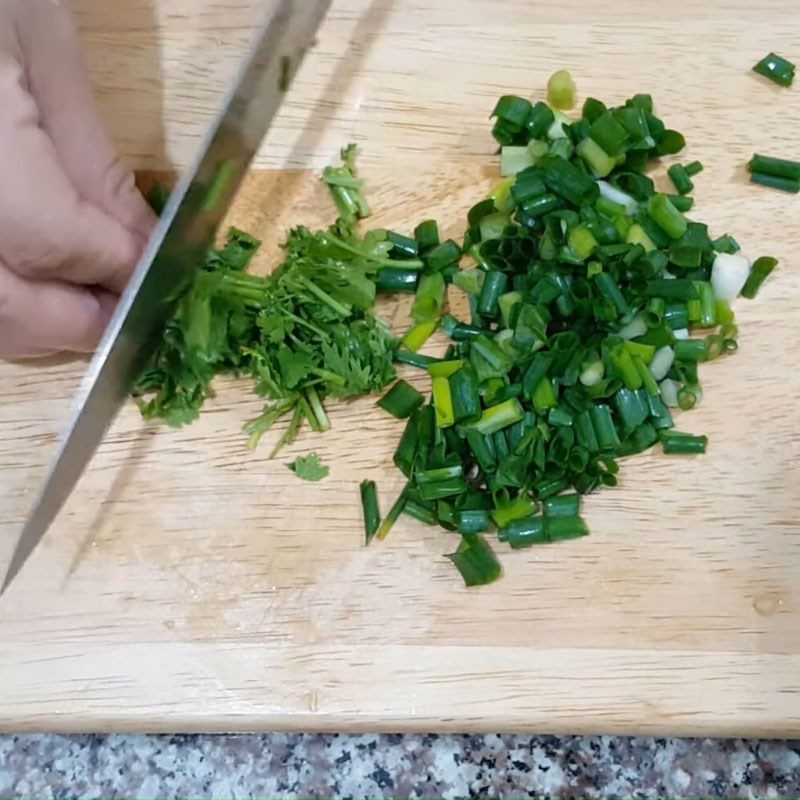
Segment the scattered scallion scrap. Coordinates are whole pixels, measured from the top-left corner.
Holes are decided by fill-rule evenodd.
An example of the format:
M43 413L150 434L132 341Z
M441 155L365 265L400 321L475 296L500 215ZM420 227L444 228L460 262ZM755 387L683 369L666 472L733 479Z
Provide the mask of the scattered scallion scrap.
M377 494L377 488L375 482L371 480L363 480L360 485L360 495L364 520L365 534L367 545L372 540L377 532L380 525L380 513Z
M547 86L547 95L549 104L556 109L567 110L573 108L575 104L575 99L576 87L570 72L562 69L557 71L549 78Z
M400 379L378 402L378 406L400 420L408 417L420 406L424 403L424 396L406 381Z
M460 573L466 586L484 585L493 582L501 576L502 570L501 566L495 555L483 536L476 534L463 534L456 551L447 556Z
M747 167L751 175L751 182L792 193L800 193L800 162L755 154L748 163Z
M751 299L755 297L761 286L777 265L779 261L772 257L765 257L758 258L754 263L751 270L741 290L741 296Z
M795 65L786 59L776 54L771 52L752 67L754 72L767 78L777 84L783 87L791 87L795 76Z
M489 537L516 549L585 537L589 530L579 515L582 495L619 483L620 459L661 445L664 453L677 456L706 453L707 437L674 431L673 409L690 410L702 402L701 365L736 352L738 331L730 304L740 294L751 298L777 262L762 257L752 267L730 235L712 238L706 225L684 216L693 207L691 178L703 169L696 160L669 169L678 194L658 193L646 173L650 160L683 150L685 138L657 118L649 95L637 95L615 109L591 97L575 119L553 110L555 75L548 88L550 106L507 94L495 106L493 134L501 146L503 183L469 210L463 250L476 265L439 271L427 261L419 285L434 273L468 295L470 320L459 321L441 307L439 289L424 318L452 339L442 359L432 363L403 355L399 360L429 370L432 398L409 414L393 460L409 482L381 526L380 539L402 512L462 536L450 558L468 586L490 583L501 574ZM794 180L793 165L755 157L764 174Z
M319 456L314 453L312 453L307 456L299 456L292 462L286 465L297 477L310 482L316 482L321 480L329 475L329 467L323 464Z

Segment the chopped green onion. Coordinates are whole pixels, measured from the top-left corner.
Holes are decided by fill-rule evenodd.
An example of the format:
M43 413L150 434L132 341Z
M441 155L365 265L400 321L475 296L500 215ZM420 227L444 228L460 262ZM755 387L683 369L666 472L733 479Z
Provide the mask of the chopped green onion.
M575 84L569 72L563 69L553 73L549 79L547 85L547 93L548 103L555 108L560 109L570 109L574 107L575 103L575 95L576 89Z
M694 204L694 198L687 195L685 196L680 194L676 195L669 194L667 197L678 212L685 213L691 210Z
M450 383L447 377L435 377L432 381L432 389L434 404L436 415L436 425L441 428L451 425L455 423L455 418L450 387Z
M439 361L434 357L420 354L404 348L399 348L395 355L394 362L427 370L430 365Z
M660 348L655 352L649 367L650 372L657 381L663 380L668 373L674 361L675 353L672 347L667 345Z
M496 317L499 310L498 305L499 296L504 293L508 282L508 276L501 272L492 270L486 273L481 292L478 301L478 312L485 316Z
M519 549L547 541L545 530L545 519L541 516L529 516L509 522L498 530L498 537L501 542L508 543L513 549Z
M695 362L707 360L707 353L705 344L702 340L694 339L686 339L677 341L674 346L675 359L679 361L690 361Z
M418 520L424 524L433 525L437 524L437 517L431 502L419 502L410 498L407 498L403 508L402 513L406 514Z
M536 390L533 395L532 400L533 407L537 414L542 414L548 409L557 407L558 401L551 380L546 377L540 381Z
M752 173L750 177L750 182L789 193L796 193L800 192L800 180L791 178L787 178L761 173Z
M547 541L551 542L583 537L589 535L589 531L584 521L577 514L573 515L561 515L545 517L545 530Z
M657 249L656 245L639 223L635 223L630 226L626 235L626 242L629 244L640 245L644 248L645 252L651 252Z
M377 405L398 419L405 419L424 403L424 397L420 392L404 380L400 380L378 401Z
M450 560L458 570L464 580L466 586L472 586L489 584L500 577L502 570L499 562L485 539L479 534L464 535L455 553L447 555Z
M623 152L630 138L628 131L619 123L612 112L607 111L594 120L589 129L589 136L602 150L606 154L611 157L616 157Z
M408 483L401 492L384 519L382 521L376 533L376 537L378 541L383 541L386 537L402 512L406 502L406 494L409 488Z
M511 398L501 403L484 410L479 420L473 424L474 429L485 435L497 432L521 420L524 416L524 412L517 398Z
M646 334L648 327L643 314L639 314L617 331L617 335L623 339L633 339L644 335Z
M429 338L436 330L439 325L439 319L426 322L419 322L412 327L403 337L402 342L410 351L415 352L426 343Z
M545 517L570 516L576 516L580 508L580 495L572 493L548 498L543 503L543 512Z
M481 408L477 378L471 365L467 364L449 377L451 398L454 418L456 423L468 425L477 421L481 415Z
M522 302L523 296L521 292L515 291L502 294L498 299L498 306L500 314L501 323L504 328L510 328L511 324L511 316L513 309Z
M589 229L583 225L578 225L569 232L569 243L576 255L581 261L585 260L594 252L598 245L597 241Z
M453 277L453 283L456 287L469 294L476 295L481 291L485 275L485 270L475 268L467 270L461 270L455 273Z
M440 317L446 289L444 279L440 273L423 274L419 280L415 298L411 312L411 317L417 322L431 322L436 320Z
M546 105L508 95L497 103L493 133L502 148L503 183L469 209L463 247L478 266L460 270L461 249L451 239L440 245L436 226L416 231L413 243L378 231L369 242L384 258L377 267L408 270L392 289L410 288L417 277L415 309L418 313L433 273L442 279L433 292L437 301L414 317L440 326L451 342L442 358L431 361L403 349L392 354L394 361L427 368L433 382L431 403L414 407L393 458L410 482L405 494L406 514L465 536L455 558L469 572L472 548L481 548L481 536L496 526L499 538L514 548L586 535L588 531L579 514L579 496L618 481L618 458L645 451L662 440L665 452L702 452L706 438L675 433L670 408L690 409L700 402L699 364L736 350L738 333L730 303L739 294L753 294L774 265L772 258L758 261L751 271L735 240L726 235L713 240L706 225L683 217L692 207L692 178L703 169L699 161L672 165L668 172L677 189L673 195L659 193L645 172L652 158L676 153L685 146L684 138L654 115L651 97L640 95L613 109L591 98L584 103L582 117L574 120ZM752 164L755 180L798 182L795 163L756 156ZM441 311L448 282L467 293L468 323ZM336 304L355 304L349 295L324 284ZM396 273L366 273L380 288Z
M711 280L715 297L719 300L730 303L740 294L751 272L751 268L748 260L739 254L718 253L715 257L712 267Z
M687 221L677 210L665 194L657 194L648 200L647 207L648 214L671 239L678 239L685 233L687 225Z
M360 494L364 520L366 539L367 545L371 541L377 532L380 525L380 514L377 495L377 490L375 482L371 480L363 480L360 485Z
M713 249L717 252L722 252L732 254L740 250L738 243L732 236L725 234L712 242Z
M449 266L455 263L461 258L462 252L460 247L452 239L448 239L427 252L425 256L425 260L429 268L436 272L444 270Z
M708 440L706 436L696 436L685 433L675 431L671 431L662 438L663 453L668 454L703 454L706 452Z
M629 306L616 281L609 273L599 273L594 278L596 284L601 293L610 300L618 316L622 316L628 313Z
M539 139L547 135L555 120L555 115L552 109L544 102L540 101L533 105L526 122L526 127L529 135L535 139Z
M764 76L780 86L787 87L791 86L793 82L795 74L795 65L791 62L776 54L771 52L757 63L753 66L752 70L758 74Z
M419 253L419 245L415 238L406 236L392 231L386 231L386 238L392 245L392 249L389 254L391 257L399 259L416 259Z
M685 140L682 134L673 130L664 130L658 140L656 151L658 155L674 155L681 151L685 146Z
M465 363L463 359L455 359L453 360L439 360L432 363L427 367L428 372L431 378L443 377L448 378L463 367Z
M459 514L458 530L462 535L482 533L491 530L492 525L488 509L462 509Z
M504 176L515 175L525 169L534 165L536 161L536 157L532 153L528 146L513 146L509 145L501 148L501 174Z
M684 168L686 173L689 177L692 177L699 173L703 170L703 166L701 162L697 161L693 161L688 164L686 164Z
M458 476L435 481L423 481L421 474L417 476L417 481L421 498L427 501L435 501L444 498L463 494L467 489L467 484L465 480L462 476Z
M725 351L725 345L724 347L725 337L720 333L706 336L705 341L708 360L712 360L722 355Z
M534 513L536 509L536 505L532 499L526 495L520 494L514 499L497 506L490 512L491 516L498 528L503 528L513 521L519 519L529 516Z
M646 287L646 293L648 297L660 297L669 300L699 300L699 295L696 287L692 281L681 279L670 280L664 279L654 279L647 282ZM669 306L665 312L669 323Z
M795 180L800 180L800 162L782 159L756 154L755 153L747 165L747 169L752 173L757 173Z
M680 164L675 164L668 168L668 174L676 189L680 195L685 195L692 191L693 184L686 168Z
M416 292L419 276L419 271L414 269L399 267L383 267L378 270L375 278L376 290L386 292L407 292L412 293Z
M414 237L417 243L419 253L423 253L435 247L440 243L438 226L435 220L428 220L421 223L415 228Z
M775 267L779 263L777 259L770 257L761 257L754 262L750 274L745 283L741 291L742 296L752 300L755 297L764 281L771 274Z
M501 238L506 227L509 221L507 214L498 212L486 216L481 219L479 226L482 241L486 241Z
M612 172L616 165L615 159L604 151L599 144L592 139L587 137L578 144L576 149L578 153L591 169L597 178L603 178Z
M411 477L414 466L416 462L420 441L420 413L414 412L408 419L402 436L393 456L393 462L407 478Z
M677 397L678 406L683 410L691 410L700 402L702 395L699 386L686 384L678 390Z
M621 444L614 425L609 407L603 404L595 404L590 407L589 414L591 421L600 449L606 449L618 447Z
M492 116L507 123L516 129L521 130L528 120L532 110L532 104L527 99L512 95L505 95L499 99L491 115Z

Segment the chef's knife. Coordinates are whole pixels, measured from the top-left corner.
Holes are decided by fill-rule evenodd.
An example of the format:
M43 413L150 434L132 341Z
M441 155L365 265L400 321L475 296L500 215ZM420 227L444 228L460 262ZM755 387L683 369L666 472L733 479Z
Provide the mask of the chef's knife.
M202 145L195 162L180 179L118 305L75 398L70 419L57 454L19 538L0 592L5 590L34 549L65 502L127 396L133 381L157 342L183 288L188 285L211 243L307 49L311 44L332 0L280 0L262 27Z

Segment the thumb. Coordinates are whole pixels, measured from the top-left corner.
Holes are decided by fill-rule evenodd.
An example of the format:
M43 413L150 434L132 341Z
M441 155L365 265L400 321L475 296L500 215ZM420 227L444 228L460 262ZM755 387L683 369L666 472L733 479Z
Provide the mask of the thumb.
M82 198L111 216L143 242L147 239L155 222L155 216L135 186L133 174L119 159L96 113L91 91L69 13L50 0L28 0L21 5L19 35L28 75L28 89L40 111L40 123L53 142L59 162Z

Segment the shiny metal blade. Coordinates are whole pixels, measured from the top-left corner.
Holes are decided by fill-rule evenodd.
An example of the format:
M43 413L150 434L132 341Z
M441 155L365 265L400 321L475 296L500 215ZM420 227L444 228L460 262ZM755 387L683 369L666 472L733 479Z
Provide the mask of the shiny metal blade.
M285 94L330 5L331 0L280 0L261 30L203 144L194 164L180 179L120 302L75 398L68 428L45 482L22 531L0 592L4 591L29 557L68 497L124 401L137 374L160 337L178 295L195 274Z

